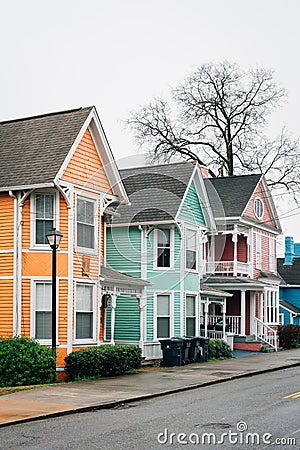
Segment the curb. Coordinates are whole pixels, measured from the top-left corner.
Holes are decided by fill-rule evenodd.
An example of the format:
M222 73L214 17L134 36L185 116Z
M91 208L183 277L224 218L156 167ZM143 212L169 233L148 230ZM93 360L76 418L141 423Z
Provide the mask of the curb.
M274 372L300 366L300 362L292 363L285 366L276 367L245 373L241 373L236 375L228 376L218 379L202 383L193 384L167 390L160 392L133 397L129 399L122 399L120 400L102 403L98 405L92 405L84 407L76 408L64 411L58 411L54 413L49 413L34 417L30 417L5 423L0 425L1 428L13 425L26 423L41 420L69 415L101 410L104 409L111 409L128 404L161 397L168 395L214 385L238 379L247 378L261 374Z

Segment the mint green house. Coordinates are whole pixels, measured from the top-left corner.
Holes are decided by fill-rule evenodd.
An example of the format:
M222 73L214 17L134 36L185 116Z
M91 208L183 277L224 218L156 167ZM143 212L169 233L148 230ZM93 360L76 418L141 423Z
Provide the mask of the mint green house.
M105 339L118 343L133 343L141 345L145 359L161 358L160 340L174 336L200 335L200 320L204 310L201 305L200 282L206 263L207 234L217 232L199 166L185 162L180 163L128 169L119 171L131 205L121 205L115 208L111 204L106 217L106 244L105 265L128 276L148 281L139 296L124 292L116 298L113 305L108 300L105 316Z

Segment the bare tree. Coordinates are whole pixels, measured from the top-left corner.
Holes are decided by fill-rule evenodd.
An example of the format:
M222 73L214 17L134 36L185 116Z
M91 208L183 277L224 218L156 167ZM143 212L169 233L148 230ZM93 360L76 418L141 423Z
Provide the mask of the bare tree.
M286 92L275 83L272 71L261 69L243 71L235 64L224 62L219 64L205 64L200 67L175 89L171 92L171 105L161 99L156 99L131 115L127 122L132 129L139 146L146 146L151 160L168 162L175 156L190 160L195 160L209 168L211 176L228 176L261 171L265 174L271 186L280 185L293 192L299 191L300 157L298 149L298 141L292 139L284 127L280 132L278 138L272 141L268 140L264 134L269 116L286 98Z

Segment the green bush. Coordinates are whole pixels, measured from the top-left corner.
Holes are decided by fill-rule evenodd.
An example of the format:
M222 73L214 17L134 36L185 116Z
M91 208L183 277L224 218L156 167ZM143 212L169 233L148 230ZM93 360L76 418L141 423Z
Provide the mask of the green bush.
M300 326L299 326L291 324L288 325L279 327L278 332L280 347L285 348L283 349L288 349L296 347L300 342Z
M117 345L113 346L109 345L103 345L98 347L93 347L73 352L68 355L65 359L67 372L70 380L104 376L121 375L133 369L137 369L141 366L142 358L141 348L133 345Z
M11 386L21 386L50 383L56 381L56 363L51 350L47 347L41 345L34 340L23 337L15 337L6 339L0 339L0 386L8 387Z
M210 339L209 344L209 359L224 359L231 358L232 356L232 351L230 347L226 342L222 340Z

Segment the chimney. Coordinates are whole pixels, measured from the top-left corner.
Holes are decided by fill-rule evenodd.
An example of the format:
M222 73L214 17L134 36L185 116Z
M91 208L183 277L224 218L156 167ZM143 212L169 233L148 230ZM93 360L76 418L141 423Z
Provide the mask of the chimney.
M291 265L293 264L293 260L295 256L294 249L294 244L293 237L289 236L285 237L285 252L284 265Z
M200 168L202 175L203 178L209 178L209 169L205 166L200 166Z

